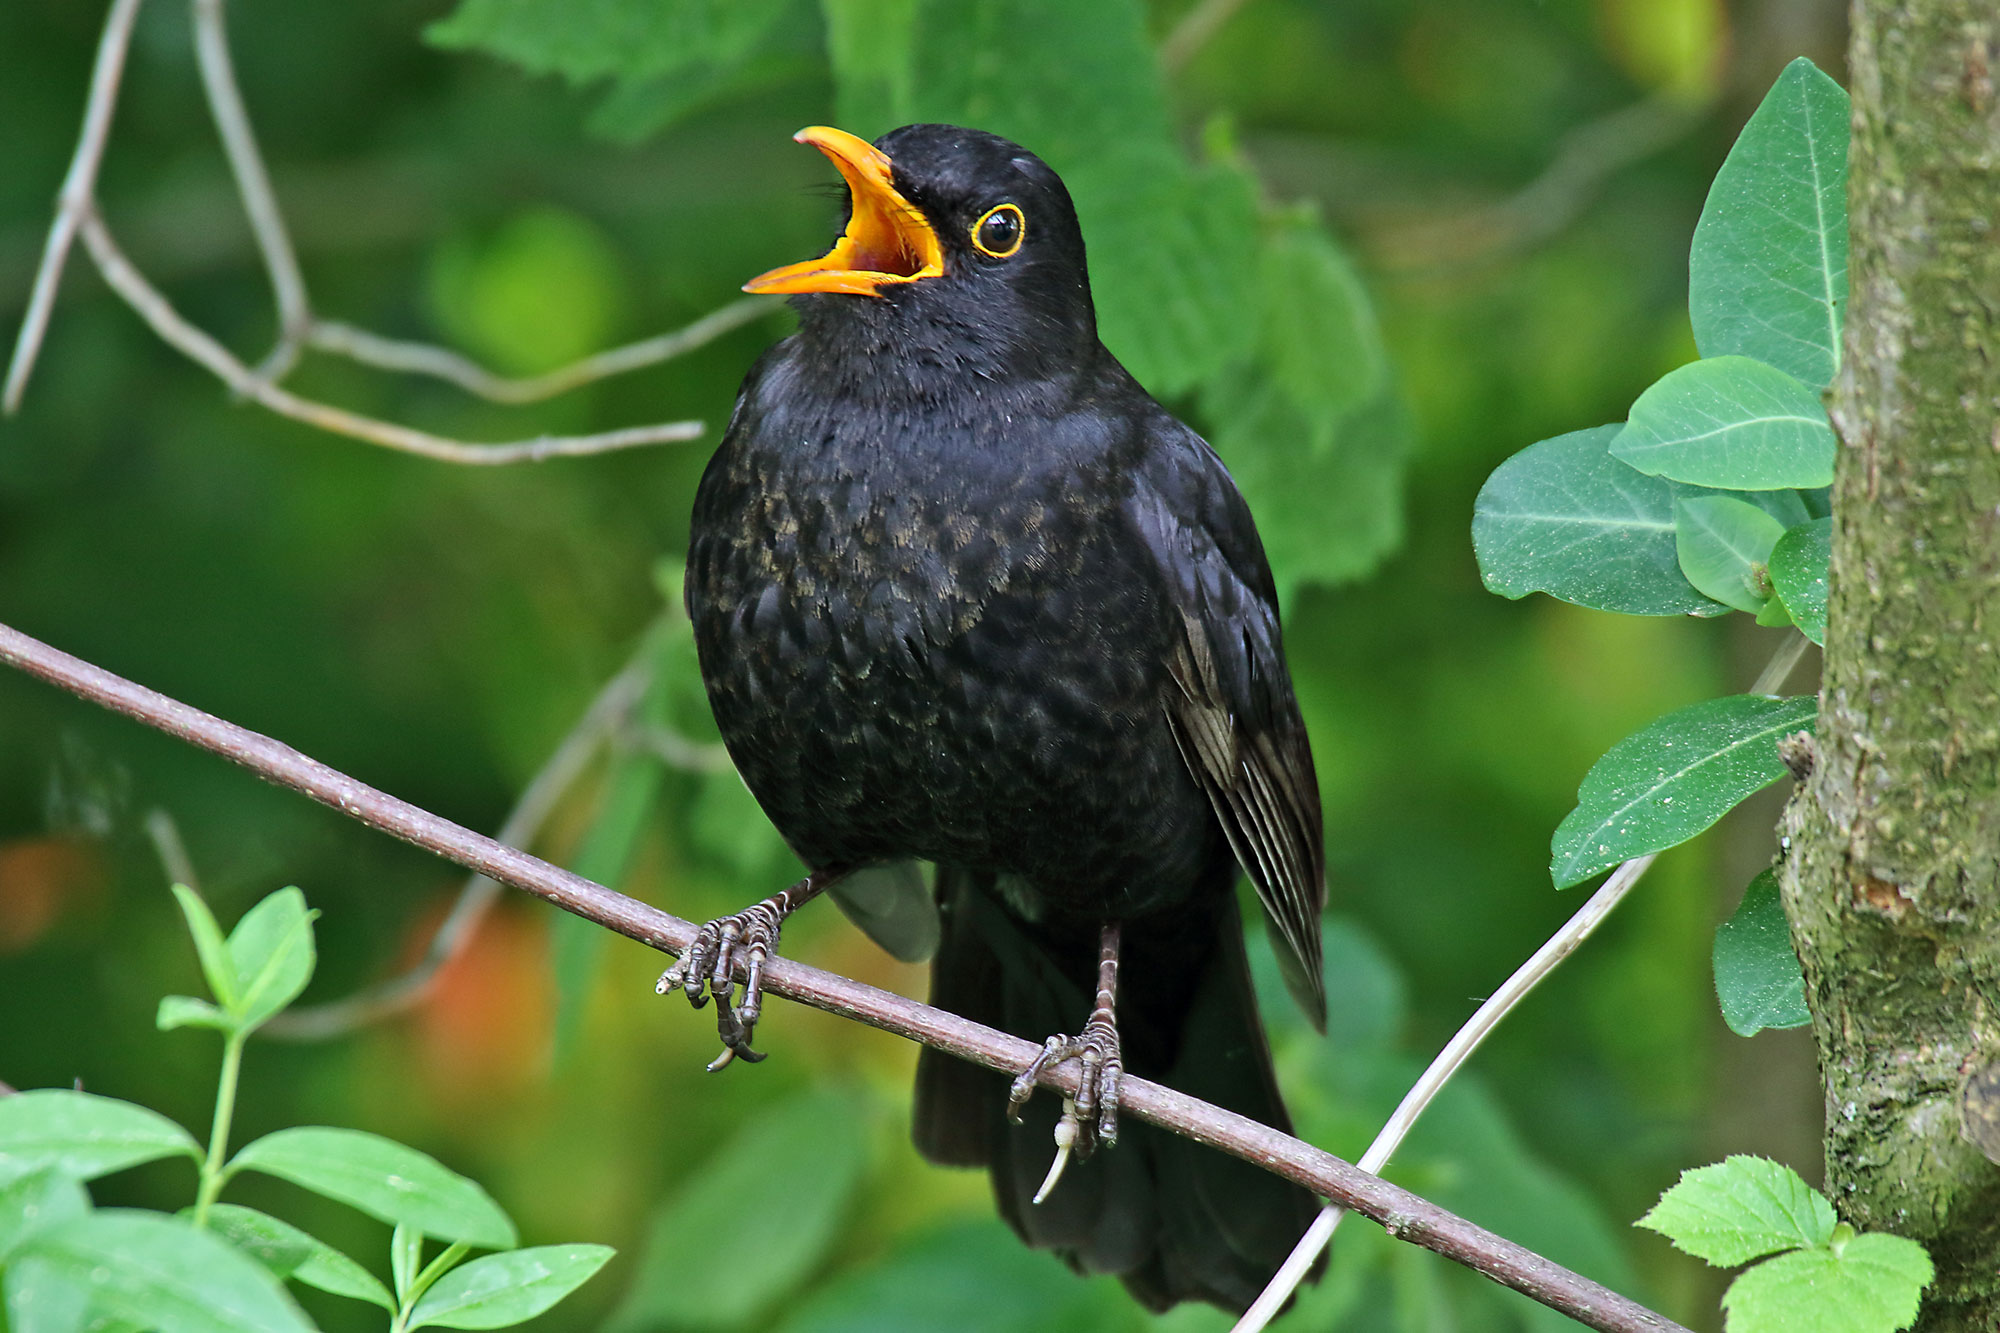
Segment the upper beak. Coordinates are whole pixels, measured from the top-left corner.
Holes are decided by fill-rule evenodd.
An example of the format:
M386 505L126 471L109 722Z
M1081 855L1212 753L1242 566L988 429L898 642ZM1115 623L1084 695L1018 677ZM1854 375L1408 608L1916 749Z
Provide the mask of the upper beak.
M943 274L943 250L934 228L895 187L889 156L857 136L830 127L814 126L798 131L794 140L817 147L833 162L847 182L852 200L851 218L844 235L824 257L770 270L745 284L743 290L758 294L823 292L880 296L882 287Z

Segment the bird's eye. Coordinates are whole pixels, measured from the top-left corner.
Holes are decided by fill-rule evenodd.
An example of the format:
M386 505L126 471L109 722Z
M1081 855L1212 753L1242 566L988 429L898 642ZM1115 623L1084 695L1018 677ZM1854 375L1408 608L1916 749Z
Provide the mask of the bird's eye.
M975 247L987 256L998 259L1006 259L1016 253L1023 243L1025 232L1025 221L1021 210L1013 204L1003 204L988 210L971 227L971 238Z

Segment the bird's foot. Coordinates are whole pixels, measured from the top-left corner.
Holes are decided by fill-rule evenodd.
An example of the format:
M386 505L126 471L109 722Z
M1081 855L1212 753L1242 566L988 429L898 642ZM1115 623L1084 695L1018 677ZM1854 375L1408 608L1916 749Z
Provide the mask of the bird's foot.
M1039 1204L1054 1189L1072 1155L1086 1158L1096 1146L1113 1146L1118 1136L1117 1107L1123 1072L1121 1048L1114 1019L1101 1012L1094 1015L1078 1036L1059 1035L1048 1038L1039 1054L1011 1085L1008 1107L1010 1117L1018 1123L1021 1110L1032 1095L1042 1072L1074 1057L1081 1063L1077 1093L1065 1096L1063 1111L1054 1133L1057 1155L1033 1202Z
M725 1050L707 1066L711 1072L722 1069L738 1057L753 1063L766 1058L749 1044L761 1011L763 972L768 959L778 951L783 920L794 904L786 901L792 889L735 914L707 922L681 957L660 976L655 992L662 994L680 988L697 1010L713 998L717 1007L717 1027ZM740 969L744 975L740 998L735 993L735 980Z

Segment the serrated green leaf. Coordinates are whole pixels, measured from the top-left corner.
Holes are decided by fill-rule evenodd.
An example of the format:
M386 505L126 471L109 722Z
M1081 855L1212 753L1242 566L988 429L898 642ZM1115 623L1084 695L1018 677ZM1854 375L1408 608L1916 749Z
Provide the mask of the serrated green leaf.
M1755 1156L1735 1155L1722 1162L1688 1170L1636 1224L1661 1233L1682 1250L1719 1267L1732 1267L1781 1250L1825 1246L1833 1236L1837 1220L1829 1202L1789 1167Z
M529 1248L488 1256L466 1264L447 1274L428 1290L414 1308L408 1328L435 1326L463 1329L489 1329L509 1326L542 1314L595 1274L615 1252L607 1245L573 1244Z
M0 1098L0 1179L47 1167L82 1182L145 1162L180 1154L199 1160L202 1149L182 1127L155 1112L125 1101L62 1089L40 1089Z
M4 1299L10 1333L83 1333L90 1306L91 1291L87 1283L67 1267L31 1256L10 1262L0 1274L0 1296Z
M17 1251L22 1260L33 1260L89 1290L92 1312L132 1321L158 1333L312 1333L313 1326L291 1300L276 1277L232 1245L177 1218L133 1210L107 1208L36 1234Z
M91 1211L91 1199L78 1180L51 1167L42 1167L12 1178L0 1190L0 1264L4 1264L12 1251L36 1232Z
M1832 522L1831 518L1822 518L1787 529L1772 549L1768 562L1769 574L1775 590L1789 612L1793 623L1815 643L1823 645L1826 627Z
M627 1299L609 1326L613 1333L638 1333L664 1321L707 1327L739 1327L777 1306L821 1261L836 1240L869 1156L870 1118L866 1102L849 1091L819 1091L784 1102L753 1119L699 1169L655 1215ZM753 1227L757 1239L758 1281L749 1282L687 1239L720 1215L741 1211L746 1200L759 1201Z
M1365 405L1388 386L1388 361L1372 303L1348 257L1314 218L1302 215L1284 219L1270 229L1260 255L1262 315L1259 342L1273 382L1307 413L1334 420Z
M161 1031L175 1030L182 1027L197 1027L231 1032L239 1027L239 1022L210 1002L187 996L170 995L162 997L156 1012L156 1028Z
M1675 500L1676 548L1682 571L1692 585L1715 600L1756 615L1770 599L1768 562L1772 548L1786 529L1782 523L1754 504L1730 496L1718 495Z
M1728 1333L1888 1333L1908 1327L1917 1317L1921 1293L1934 1277L1934 1266L1921 1245L1903 1237L1880 1233L1857 1235L1836 1253L1826 1248L1785 1253L1749 1269L1733 1282L1723 1298Z
M1611 445L1611 454L1644 473L1707 487L1753 491L1824 486L1831 483L1836 443L1825 409L1814 391L1773 366L1743 356L1717 356L1696 361L1670 372L1639 395L1623 431Z
M255 1028L288 1005L308 985L317 961L311 923L318 914L307 908L301 891L289 886L267 896L244 914L232 931L227 942L239 999L232 1011L246 1027Z
M253 1209L237 1205L220 1203L210 1206L209 1228L260 1262L281 1279L288 1278L339 1296L370 1302L393 1312L396 1307L393 1297L380 1281L349 1257L290 1224Z
M1781 699L1747 694L1706 700L1669 714L1614 745L1592 768L1581 784L1577 807L1561 822L1552 839L1552 874L1557 888L1566 888L1630 858L1674 846L1702 832L1749 795L1784 776L1786 770L1776 751L1778 738L1799 730L1814 729L1817 700L1809 696Z
M302 1127L277 1131L246 1146L231 1160L230 1171L254 1170L279 1177L349 1205L393 1225L406 1225L431 1236L491 1248L510 1248L518 1242L513 1224L479 1184L446 1168L428 1155L380 1136L356 1130L321 1127Z
M1781 1029L1801 1026L1811 1020L1805 1003L1801 967L1793 947L1775 872L1767 868L1752 880L1733 916L1717 928L1712 953L1715 986L1725 1022L1736 1035L1749 1037L1766 1028Z
M174 884L172 891L182 911L196 948L200 966L215 998L225 1010L234 1011L238 1001L235 970L219 925L205 902L189 886Z
M1847 297L1848 232L1845 200L1850 107L1845 91L1803 57L1788 65L1744 128L1715 179L1695 231L1690 258L1690 316L1702 356L1744 355L1769 363L1816 390L1830 383L1839 360L1842 321Z
M1728 609L1697 592L1681 572L1675 547L1672 490L1667 482L1639 472L1611 456L1607 448L1623 427L1611 424L1538 442L1508 459L1488 479L1475 504L1472 534L1482 577L1490 591L1515 599L1539 591L1582 606L1637 615L1722 614Z

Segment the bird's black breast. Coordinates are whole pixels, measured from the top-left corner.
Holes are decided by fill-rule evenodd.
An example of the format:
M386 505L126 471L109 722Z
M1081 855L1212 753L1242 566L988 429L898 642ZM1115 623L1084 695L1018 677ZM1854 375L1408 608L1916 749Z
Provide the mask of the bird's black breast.
M1042 904L1090 915L1141 913L1189 890L1221 845L1216 824L1178 749L1166 715L1167 662L1181 623L1169 589L1127 517L1129 492L1158 444L1138 416L1109 409L1088 384L1059 394L1031 385L883 406L804 387L790 344L781 344L754 375L696 497L687 594L705 681L726 743L752 792L804 861L821 870L910 856L995 872L1039 885Z

